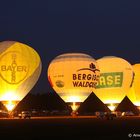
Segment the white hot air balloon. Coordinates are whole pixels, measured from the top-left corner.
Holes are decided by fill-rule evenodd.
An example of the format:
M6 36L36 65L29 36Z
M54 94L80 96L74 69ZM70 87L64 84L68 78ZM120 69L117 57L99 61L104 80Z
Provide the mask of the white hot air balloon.
M80 105L80 103L84 102L84 101L91 93L94 90L99 79L99 74L100 74L97 63L96 62L92 57L86 54L80 53L67 53L60 55L53 59L50 64L48 70L48 78L50 83L52 87L64 101L70 105L73 111L74 114Z
M130 89L132 83L133 77L133 69L130 63L123 59L123 58L112 56L106 56L108 57L104 57L97 60L98 66L99 64L100 74L100 79L96 88L95 92L94 92L101 101L108 106L108 108L112 111L114 111L117 106L123 99L126 95L127 93Z
M42 66L41 65L41 61L39 56L37 52L32 48L22 43L13 41L4 41L0 43L0 87L1 85L0 92L0 100L5 106L10 113L15 107L27 94L33 87L37 81L40 75Z

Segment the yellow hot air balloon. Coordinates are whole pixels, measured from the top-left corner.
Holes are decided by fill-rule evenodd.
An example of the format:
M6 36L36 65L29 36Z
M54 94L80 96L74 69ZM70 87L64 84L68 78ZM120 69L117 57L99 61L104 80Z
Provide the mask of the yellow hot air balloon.
M134 75L135 73L134 78L134 80L131 88L129 92L128 91L128 95L127 95L130 100L131 100L134 105L138 107L139 110L140 108L140 64L135 64L134 66L133 64Z
M38 79L40 75L41 71L41 61L39 56L37 52L32 48L24 44L18 42L12 41L4 41L0 43L0 100L6 107L9 112L11 112L15 107L26 95L32 88L34 86Z
M132 83L133 75L133 69L130 63L123 59L119 57L111 56L107 56L97 60L98 66L99 64L100 74L100 79L96 88L95 93L100 100L105 104L106 104L111 111L114 111L117 106L122 100L126 95Z
M67 53L60 55L55 58L52 61L49 66L48 71L48 78L50 83L53 88L64 101L70 105L74 113L75 113L78 108L83 101L89 96L95 87L99 79L99 72L100 74L96 61L92 57L86 54L80 53Z

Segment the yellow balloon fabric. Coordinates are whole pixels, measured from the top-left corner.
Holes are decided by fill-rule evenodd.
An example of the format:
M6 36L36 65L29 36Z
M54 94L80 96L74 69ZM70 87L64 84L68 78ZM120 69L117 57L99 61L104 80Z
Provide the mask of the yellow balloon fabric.
M23 99L26 95L33 87L37 81L40 75L42 66L41 65L41 60L37 52L32 48L22 43L13 41L4 41L0 43L0 86L1 84L0 93L0 102L1 100L4 104L8 101L13 101L17 102L17 103Z
M127 95L130 100L131 100L133 104L139 107L140 107L140 64L135 64L134 66L133 64L134 75L135 73L134 78L134 80L131 88L129 92L128 91L128 95Z
M99 74L100 74L98 66L95 60L90 56L86 54L80 53L66 53L56 57L50 64L48 70L48 78L50 83L52 87L65 102L83 102L91 93L95 88L97 83L99 79Z
M133 69L130 63L123 59L119 57L111 56L106 56L108 57L104 57L97 60L98 66L99 64L100 74L100 79L96 88L95 93L97 96L103 103L108 104L116 104L120 103L130 89L132 83L133 77Z

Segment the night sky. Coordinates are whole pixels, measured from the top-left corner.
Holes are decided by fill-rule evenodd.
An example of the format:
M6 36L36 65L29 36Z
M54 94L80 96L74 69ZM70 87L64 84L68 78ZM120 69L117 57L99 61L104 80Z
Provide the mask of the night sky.
M50 62L53 58L60 54L70 52L79 52L86 53L92 56L96 59L100 58L107 55L112 55L121 57L125 59L131 63L131 64L140 63L140 1L124 0L111 1L101 0L58 0L1 0L0 7L0 41L9 40L20 41L18 42L24 43L34 48L39 54L42 60L42 64L43 66L41 75L38 82L34 87L32 92L36 93L40 92L41 93L52 91L52 89L47 79L47 69Z

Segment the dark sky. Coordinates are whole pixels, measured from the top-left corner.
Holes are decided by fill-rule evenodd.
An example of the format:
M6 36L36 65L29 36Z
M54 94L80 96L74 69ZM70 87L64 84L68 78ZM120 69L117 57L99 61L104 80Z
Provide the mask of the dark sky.
M47 92L52 90L48 82L47 77L47 70L49 62L55 57L60 54L68 52L82 52L91 55L96 59L106 55L113 55L121 57L125 59L131 63L131 64L140 63L140 2L132 0L117 0L115 1L111 0L109 1L103 0L40 0L1 0L0 5L0 41L7 40L13 40L21 42L26 44L34 48L39 54L42 60L43 67L42 69L42 73L39 80L33 89L33 92Z

